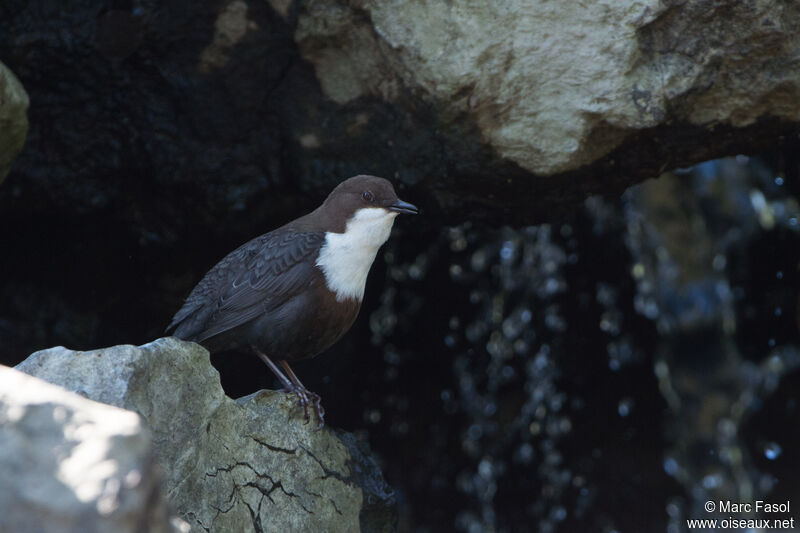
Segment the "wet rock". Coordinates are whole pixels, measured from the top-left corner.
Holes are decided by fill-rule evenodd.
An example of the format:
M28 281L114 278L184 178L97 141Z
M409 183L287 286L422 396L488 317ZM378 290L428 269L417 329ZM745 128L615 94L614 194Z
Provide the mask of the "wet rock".
M216 371L210 366L208 352L198 345L168 337L140 347L120 346L80 353L60 347L35 353L18 366L22 370L97 400L139 412L152 433L158 462L164 467L166 488L172 506L194 527L212 531L323 531L389 531L394 525L385 522L368 527L361 523L362 514L371 515L370 508L376 505L393 506L393 496L370 459L349 453L348 446L329 429L315 431L314 424L304 424L301 410L293 396L265 390L234 402L223 394ZM369 489L370 499L381 493L381 502L365 501L363 472L368 472L369 483L381 490Z
M357 439L353 434L342 431L336 431L337 436L345 446L349 455L352 459L350 463L352 481L362 488L362 508L359 516L361 531L380 533L389 533L396 530L394 526L398 520L397 504L393 490L383 480L383 476L372 454L373 453L365 441Z
M17 77L0 61L0 184L4 180L11 168L11 164L22 148L28 131L27 109L29 104L28 96Z
M93 401L7 367L0 367L0 469L0 514L3 531L73 532L98 531L174 533L190 531L187 523L170 516L161 482L161 472L155 461L150 433L135 413Z

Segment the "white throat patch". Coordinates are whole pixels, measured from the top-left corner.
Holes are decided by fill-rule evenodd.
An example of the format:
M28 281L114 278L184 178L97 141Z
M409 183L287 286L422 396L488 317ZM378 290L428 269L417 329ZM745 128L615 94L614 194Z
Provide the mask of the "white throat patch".
M398 213L381 208L360 208L348 222L344 233L327 232L325 242L320 251L316 264L324 273L327 287L336 294L337 302L352 298L362 301L367 275L379 248L388 239L394 220Z

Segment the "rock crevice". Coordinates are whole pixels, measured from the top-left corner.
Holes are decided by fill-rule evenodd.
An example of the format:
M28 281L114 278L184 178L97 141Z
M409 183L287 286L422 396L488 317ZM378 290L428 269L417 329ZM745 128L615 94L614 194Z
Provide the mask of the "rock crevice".
M206 350L198 345L166 337L140 347L122 346L80 353L60 347L37 352L17 367L21 370L87 396L140 414L153 435L156 457L164 469L166 489L171 505L193 526L208 531L351 531L393 528L393 499L390 488L385 490L383 524L362 524L361 515L366 506L362 488L352 477L353 460L360 461L359 469L371 469L379 486L384 482L369 458L351 454L347 443L329 429L315 431L312 424L303 424L302 413L293 395L265 390L235 401L225 397Z

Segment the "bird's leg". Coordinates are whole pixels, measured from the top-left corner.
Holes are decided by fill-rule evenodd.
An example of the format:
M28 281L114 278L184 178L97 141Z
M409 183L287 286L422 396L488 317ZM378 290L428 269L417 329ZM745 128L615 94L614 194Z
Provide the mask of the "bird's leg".
M258 357L265 363L281 382L285 390L294 393L298 398L300 404L304 410L304 416L306 423L310 420L308 409L309 402L313 402L314 410L318 417L320 427L324 426L324 411L320 404L320 397L314 393L307 390L284 361L280 361L281 365L288 371L291 379L286 376L270 358L255 346L250 347Z
M294 389L293 384L280 370L272 361L268 356L256 348L255 347L251 347L254 352L270 369L281 382L286 389L289 390Z
M289 378L294 385L296 387L303 391L307 398L311 400L315 414L317 415L318 423L318 427L321 428L324 424L324 415L325 411L321 404L321 397L317 394L307 389L295 374L286 360L282 360L278 362L284 369ZM308 415L306 410L306 419L308 419Z

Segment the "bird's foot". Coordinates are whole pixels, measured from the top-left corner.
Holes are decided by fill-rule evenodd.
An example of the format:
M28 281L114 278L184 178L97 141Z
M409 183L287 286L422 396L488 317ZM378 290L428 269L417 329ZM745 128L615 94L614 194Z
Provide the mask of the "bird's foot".
M317 419L317 429L324 427L324 415L325 411L321 404L321 397L317 394L301 386L294 385L285 391L294 393L298 398L300 404L304 411L304 419L306 424L310 421L309 406L312 408Z

